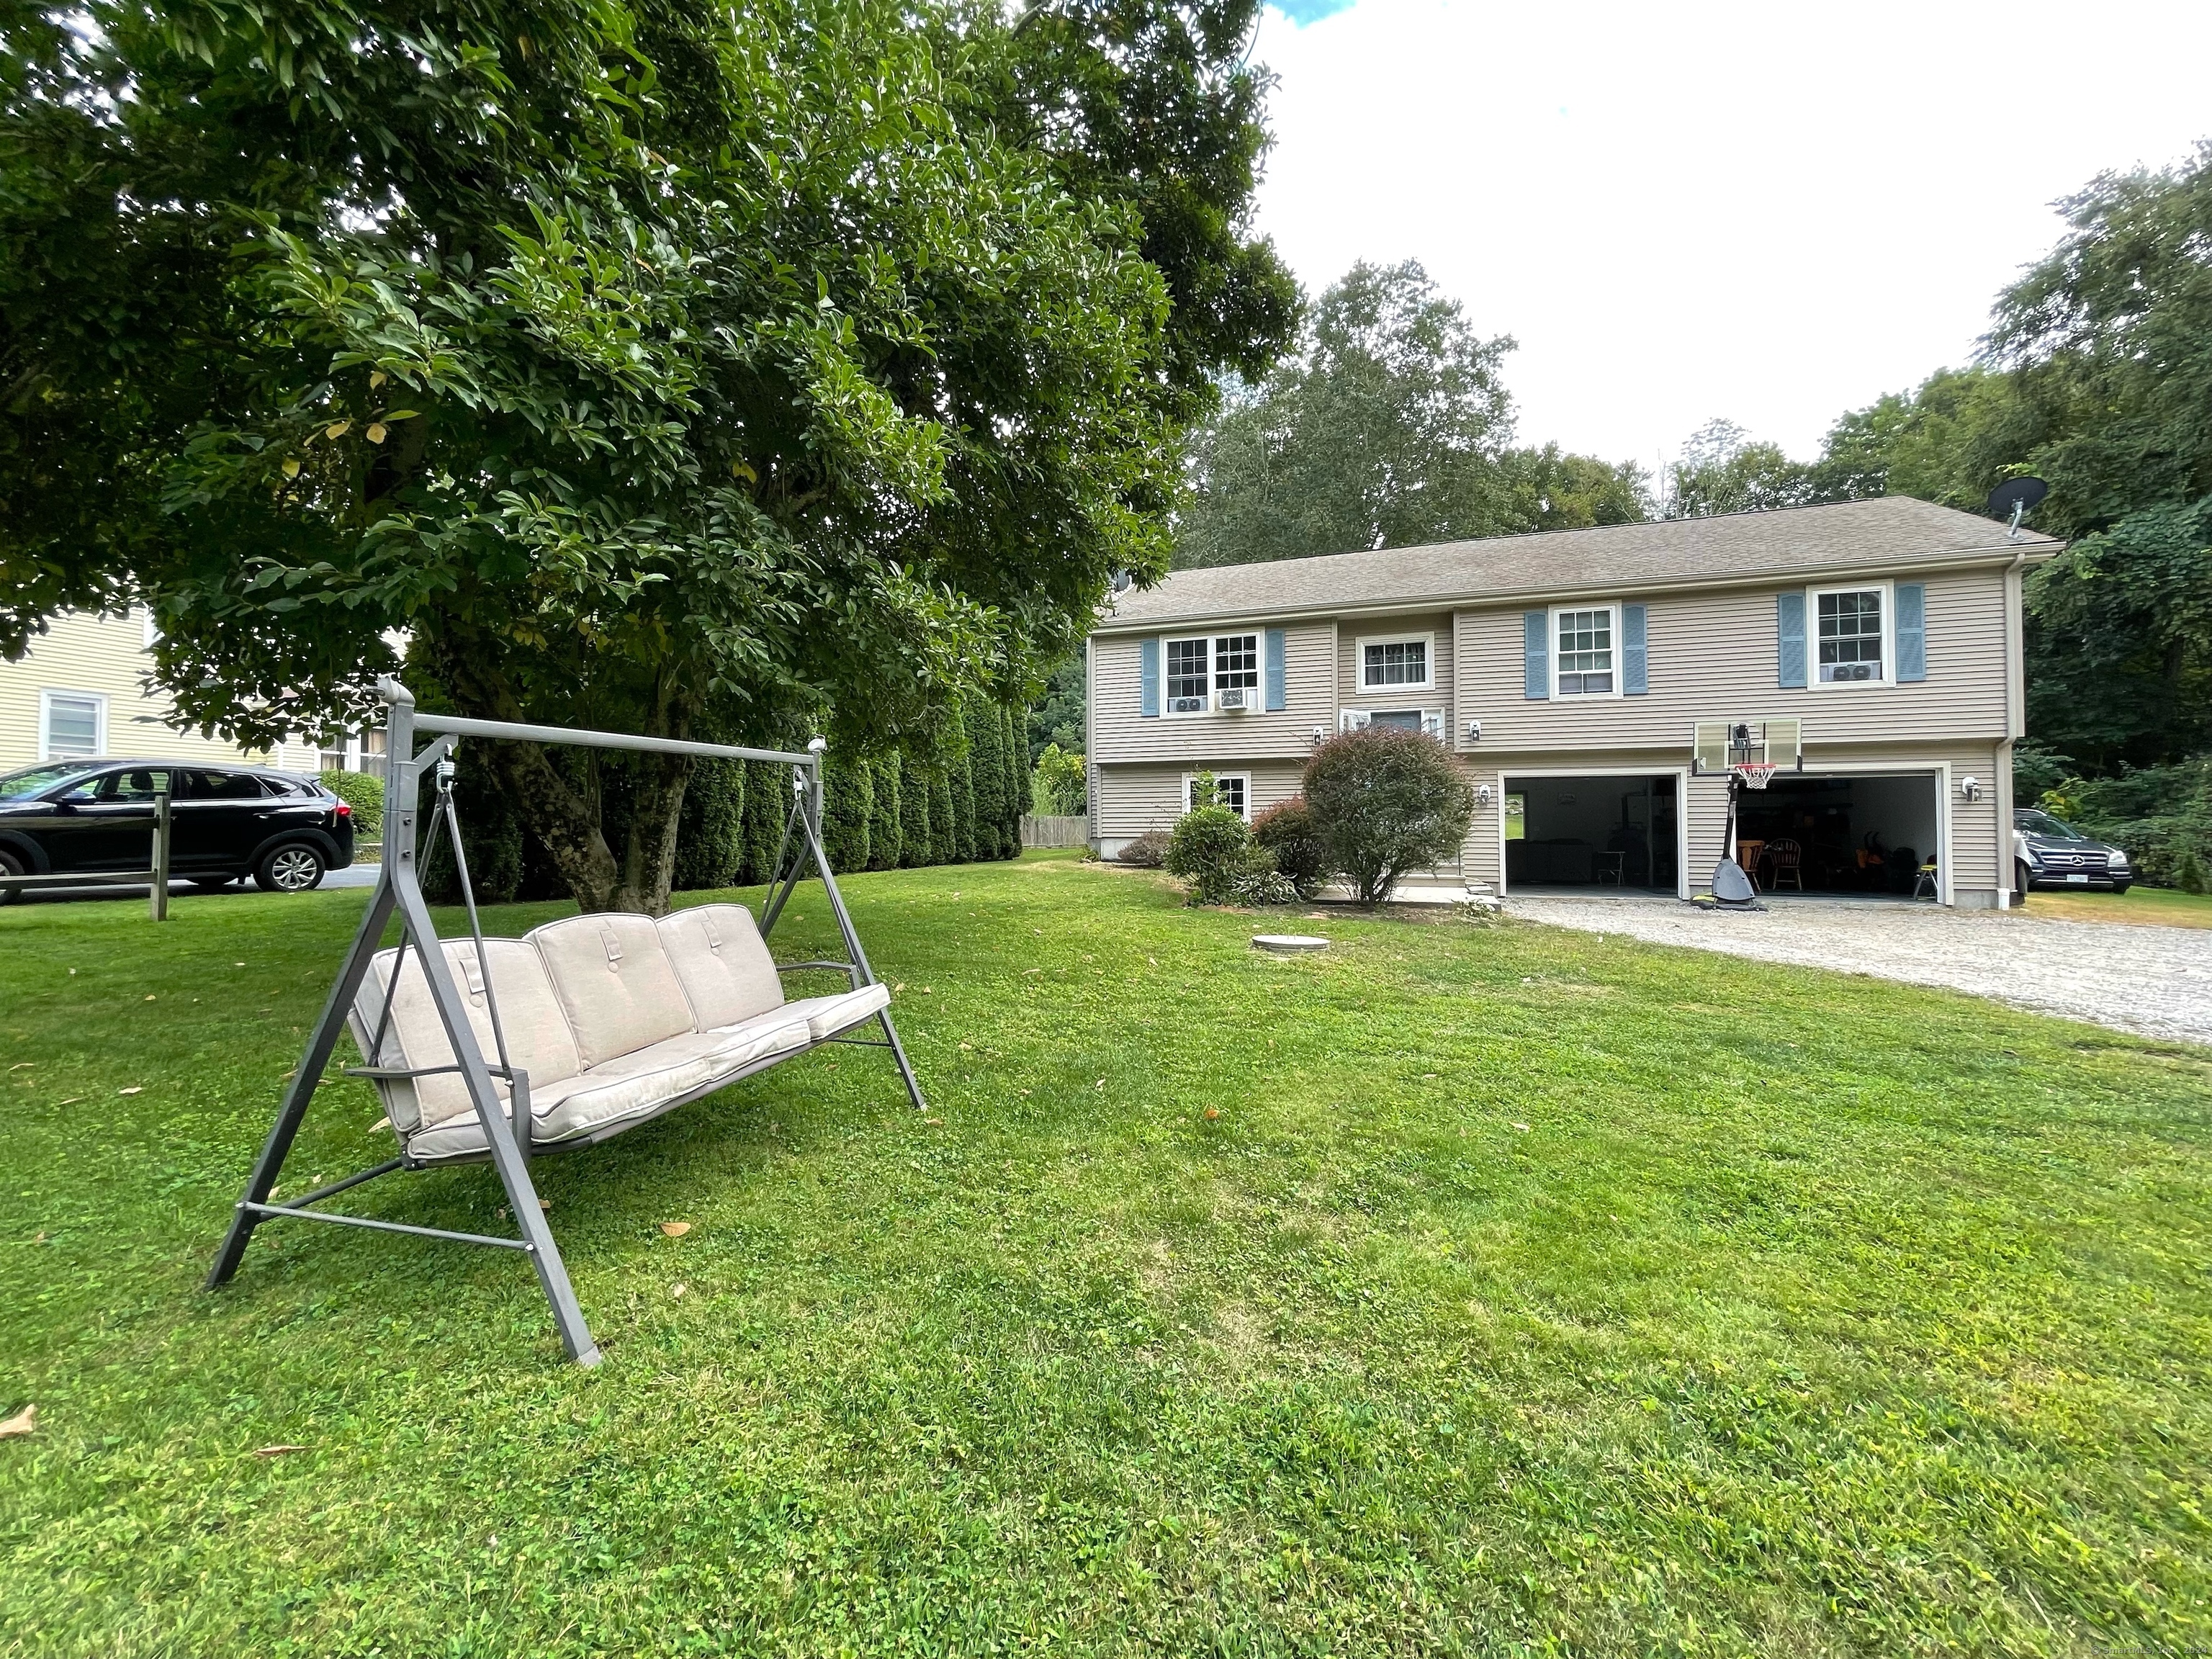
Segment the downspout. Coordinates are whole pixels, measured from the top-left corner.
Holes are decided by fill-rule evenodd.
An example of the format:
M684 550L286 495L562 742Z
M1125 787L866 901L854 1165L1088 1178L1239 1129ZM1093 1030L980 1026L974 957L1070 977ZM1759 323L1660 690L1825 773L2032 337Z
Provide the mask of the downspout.
M1998 903L2001 908L2010 908L2014 899L2014 859L2010 836L2013 806L2012 757L2018 735L2025 733L2025 638L2023 572L2028 549L2022 547L2005 570L2007 681L2005 690L2007 706L2006 731L1996 749L1997 775L1991 781L1997 812ZM2020 688L2019 733L2015 733L2013 710L2015 649L2018 653L2017 683ZM2020 610L2015 613L2012 603L2015 593L2021 593Z

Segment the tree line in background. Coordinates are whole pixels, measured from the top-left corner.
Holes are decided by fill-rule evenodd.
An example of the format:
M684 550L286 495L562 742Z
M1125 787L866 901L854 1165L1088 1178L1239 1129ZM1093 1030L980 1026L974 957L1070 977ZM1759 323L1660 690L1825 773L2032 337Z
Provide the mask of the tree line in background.
M836 873L1009 859L1021 851L1020 817L1029 810L1030 783L1018 713L996 703L968 700L953 707L947 740L933 757L886 750L872 756L829 751L823 767L823 848ZM760 884L770 879L792 804L793 768L778 762L700 761L685 798L671 886L675 891ZM495 902L558 897L568 893L565 880L482 755L488 744L465 744L454 784L471 882L481 901ZM629 757L586 750L558 758L574 787L593 795L606 821L619 829L637 808L640 769ZM458 902L460 889L450 854L441 848L423 867L426 889L441 902ZM797 752L807 739L793 729L770 742Z
M2130 848L2150 880L2182 883L2212 863L2212 140L2178 167L2104 174L2062 205L2070 228L2054 250L1999 295L1978 360L1841 416L1809 462L1719 420L1693 434L1657 489L1634 467L1511 447L1510 402L1497 375L1509 339L1481 339L1415 265L1358 267L1319 300L1294 354L1260 384L1236 383L1197 438L1176 556L1178 566L1230 563L1560 527L1797 507L1901 493L1978 514L1997 483L2026 473L2046 478L2051 491L2029 522L2072 544L2027 580L2027 739L2015 758L2015 787Z

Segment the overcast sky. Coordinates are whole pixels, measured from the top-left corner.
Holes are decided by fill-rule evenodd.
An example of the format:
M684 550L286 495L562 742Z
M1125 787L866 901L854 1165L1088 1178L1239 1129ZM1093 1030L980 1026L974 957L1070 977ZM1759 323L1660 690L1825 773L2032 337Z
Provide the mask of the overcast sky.
M1708 417L1723 415L1808 457L1837 414L1969 358L1997 289L2056 241L2063 225L2050 204L2102 170L2175 161L2212 128L2212 4L1969 3L1719 5L1358 0L1303 24L1268 11L1254 53L1281 78L1270 106L1276 137L1258 217L1308 289L1316 293L1356 260L1419 259L1481 331L1517 337L1507 369L1523 438L1651 466ZM1274 0L1310 15L1342 0Z

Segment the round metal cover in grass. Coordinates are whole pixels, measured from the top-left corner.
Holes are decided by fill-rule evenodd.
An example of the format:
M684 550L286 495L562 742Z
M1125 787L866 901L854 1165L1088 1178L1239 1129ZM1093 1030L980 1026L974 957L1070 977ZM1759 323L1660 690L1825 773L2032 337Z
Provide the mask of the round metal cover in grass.
M1329 947L1329 939L1316 936L1293 934L1264 934L1253 936L1253 943L1255 947L1267 951L1284 954L1323 951Z

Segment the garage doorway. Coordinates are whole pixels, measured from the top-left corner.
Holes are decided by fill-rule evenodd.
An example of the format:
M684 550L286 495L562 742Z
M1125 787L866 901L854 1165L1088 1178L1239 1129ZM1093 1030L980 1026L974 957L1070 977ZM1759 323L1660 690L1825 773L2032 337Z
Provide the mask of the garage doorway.
M1608 775L1509 774L1503 779L1505 890L1574 890L1679 894L1681 882L1682 781L1678 773Z
M1941 798L1938 777L1924 773L1840 775L1778 774L1765 791L1746 791L1740 796L1738 835L1743 863L1765 896L1784 898L1805 894L1913 896L1920 866L1938 860L1942 842Z

